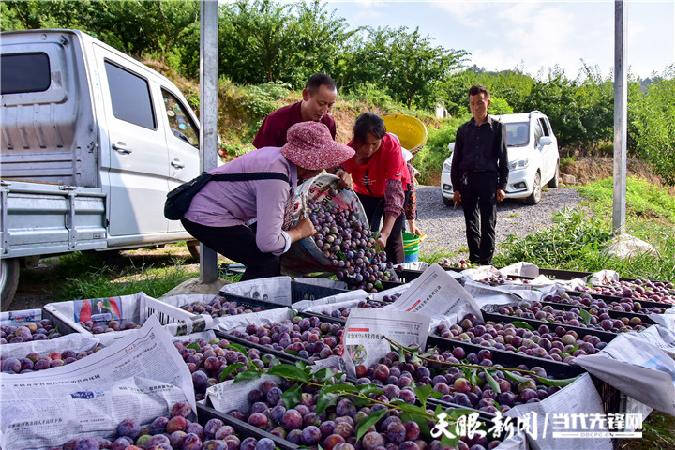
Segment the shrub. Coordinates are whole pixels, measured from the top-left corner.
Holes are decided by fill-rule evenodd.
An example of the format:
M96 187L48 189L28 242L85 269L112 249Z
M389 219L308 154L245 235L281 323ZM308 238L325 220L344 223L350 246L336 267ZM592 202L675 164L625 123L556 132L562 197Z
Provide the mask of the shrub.
M414 157L413 164L420 173L418 180L420 183L429 185L436 184L442 170L443 161L451 155L448 148L448 144L455 141L457 130L461 125L469 119L468 115L447 119L439 128L433 128L429 130L429 136L426 146Z

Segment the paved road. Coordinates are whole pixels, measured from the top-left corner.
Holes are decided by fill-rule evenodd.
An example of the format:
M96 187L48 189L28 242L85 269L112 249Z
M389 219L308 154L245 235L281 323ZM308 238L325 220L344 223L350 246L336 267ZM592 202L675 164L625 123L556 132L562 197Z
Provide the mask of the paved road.
M419 227L429 236L422 244L422 252L445 251L456 251L462 247L466 249L465 227L463 214L461 208L448 207L443 204L440 188L421 186L418 190L418 217ZM567 207L575 207L580 200L577 190L570 188L549 189L543 193L541 202L536 205L528 205L520 201L508 200L499 205L497 216L497 245L503 241L509 233L523 236L551 225L553 214Z

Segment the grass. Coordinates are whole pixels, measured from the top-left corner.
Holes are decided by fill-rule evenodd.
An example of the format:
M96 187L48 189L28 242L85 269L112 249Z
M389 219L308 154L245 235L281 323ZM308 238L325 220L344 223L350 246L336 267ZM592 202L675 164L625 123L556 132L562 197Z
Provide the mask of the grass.
M425 262L430 264L437 263L445 259L451 259L457 256L460 252L442 251L434 251L436 252L424 253L420 254L420 261Z
M190 269L178 262L174 265L162 267L145 267L133 268L118 276L110 266L104 266L97 270L87 272L76 278L70 278L62 286L59 292L59 298L69 299L84 298L94 298L129 294L143 292L153 297L159 297L187 279L199 276L199 271Z
M661 413L653 413L643 422L642 439L624 440L618 445L618 450L669 450L675 448L675 417Z
M643 277L662 280L675 280L675 198L666 190L634 177L629 177L627 181L627 210L625 231L651 244L659 252L657 256L645 253L626 259L621 259L607 255L605 249L611 242L611 217L612 187L611 180L601 180L579 188L583 201L581 209L563 211L555 216L553 226L521 238L510 236L501 246L501 250L495 257L496 265L505 265L520 261L528 261L546 267L585 271L594 271L611 268L624 277Z

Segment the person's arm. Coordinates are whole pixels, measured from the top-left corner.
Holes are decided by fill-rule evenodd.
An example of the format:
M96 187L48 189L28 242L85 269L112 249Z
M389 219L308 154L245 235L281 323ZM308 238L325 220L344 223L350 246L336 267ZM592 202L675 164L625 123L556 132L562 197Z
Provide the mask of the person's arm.
M381 245L385 246L393 227L396 220L403 211L403 206L405 197L400 180L392 179L387 179L386 181L384 197L384 215L383 226L380 235Z
M499 177L497 187L498 185L498 189L505 190L508 180L509 169L508 164L508 156L505 135L505 127L501 124L501 132L498 137L498 153L499 157L498 162L498 167Z
M455 144L452 156L451 169L451 181L453 186L453 190L457 193L458 188L461 184L461 179L460 166L462 159L463 150L463 146L462 127L457 130Z
M278 133L274 126L274 119L270 120L270 116L268 114L265 118L252 143L256 149L269 146L278 146Z
M505 134L505 127L501 124L501 132L498 138L498 152L499 156L498 163L498 171L499 175L496 193L496 198L498 202L502 202L505 197L505 191L508 180L509 169L508 164L508 157Z
M285 209L290 196L288 183L277 180L261 180L256 182L256 200L257 218L256 244L260 251L277 255L285 253L290 247L292 243L314 233L313 227L302 221L293 229L286 232L282 230Z
M334 141L336 138L337 131L336 126L336 122L337 121L333 120L331 125L329 128L331 134Z

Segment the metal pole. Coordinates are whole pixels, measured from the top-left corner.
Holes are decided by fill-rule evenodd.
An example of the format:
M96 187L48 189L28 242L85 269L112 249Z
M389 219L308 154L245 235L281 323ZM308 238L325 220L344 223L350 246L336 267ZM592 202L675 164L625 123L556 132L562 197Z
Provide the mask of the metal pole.
M612 218L613 232L617 234L622 232L625 224L625 214L626 206L625 202L626 188L626 152L627 130L627 75L625 70L626 52L626 23L624 19L624 0L615 0L615 14L614 65L614 148L613 171L613 213Z
M201 171L207 171L217 167L217 150L218 140L217 129L218 107L218 0L200 0L200 30L201 34L200 45L200 143ZM205 283L210 283L218 279L218 254L213 250L201 244L200 253L200 282Z

